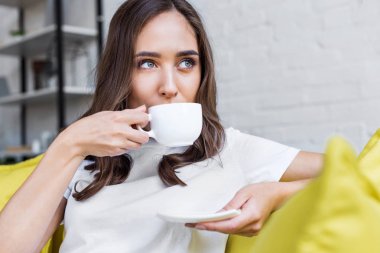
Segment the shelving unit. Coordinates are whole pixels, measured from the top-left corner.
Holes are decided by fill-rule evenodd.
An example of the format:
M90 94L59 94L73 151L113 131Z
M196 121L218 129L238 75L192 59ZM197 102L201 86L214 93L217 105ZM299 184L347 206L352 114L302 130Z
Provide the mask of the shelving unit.
M13 7L24 7L31 4L40 1L38 0L1 0L0 3L0 5L8 6Z
M72 87L65 85L64 68L64 59L65 45L78 42L83 43L93 40L97 40L98 50L98 56L101 55L103 42L103 25L102 0L94 0L96 12L96 24L97 29L91 29L82 27L63 25L63 13L62 2L65 0L54 0L54 4L55 24L44 27L37 31L31 32L20 36L16 36L11 40L4 43L0 44L0 54L19 57L20 65L20 93L14 94L0 98L0 106L20 106L21 141L20 145L26 145L26 140L27 128L26 124L27 106L31 106L37 102L56 102L57 106L57 132L61 129L66 126L65 111L65 107L66 101L79 96L91 96L94 88L78 86ZM56 53L57 71L57 86L33 91L27 91L26 87L27 73L26 59L46 53L53 48ZM24 34L24 9L36 2L47 0L0 0L0 5L18 8L19 14L19 30ZM0 150L0 154L6 154Z
M21 103L28 104L32 104L36 102L51 102L56 99L57 91L57 87L47 88L38 90L31 92L15 94L4 97L0 97L0 105L16 105ZM68 99L80 96L91 96L94 90L90 87L74 86L64 86L64 92L66 99Z
M46 52L49 48L51 43L54 39L55 34L57 29L55 25L51 25L40 30L26 35L17 37L11 41L0 46L0 54L17 56L22 55L26 57L31 57ZM70 43L78 41L84 42L92 39L96 39L97 31L93 29L79 27L62 25L62 30L64 37L65 43Z
M41 153L27 152L14 152L0 151L0 159L3 159L7 157L11 157L17 162L18 162L22 161L24 157L33 157L38 155Z

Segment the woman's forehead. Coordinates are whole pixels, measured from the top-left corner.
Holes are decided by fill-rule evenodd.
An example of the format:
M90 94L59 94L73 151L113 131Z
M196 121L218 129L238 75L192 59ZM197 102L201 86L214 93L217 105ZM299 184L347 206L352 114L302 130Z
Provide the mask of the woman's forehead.
M137 39L136 46L136 52L143 51L157 51L155 52L192 50L197 51L198 49L197 41L195 33L193 29L184 16L177 11L172 11L168 12L165 12L153 18L144 26Z

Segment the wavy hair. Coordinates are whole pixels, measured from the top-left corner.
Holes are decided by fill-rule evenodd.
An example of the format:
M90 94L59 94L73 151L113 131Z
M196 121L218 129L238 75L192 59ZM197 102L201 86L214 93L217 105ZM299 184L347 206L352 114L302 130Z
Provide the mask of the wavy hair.
M135 46L138 35L146 23L156 16L164 12L175 10L182 14L195 32L200 55L201 67L201 82L194 101L202 105L203 122L201 134L198 139L182 153L164 155L158 165L158 174L165 185L170 186L179 184L185 186L186 184L177 177L175 169L210 158L219 153L223 147L225 139L225 133L216 110L216 86L213 56L209 41L200 17L194 8L186 0L130 0L125 2L118 8L111 21L107 41L96 71L96 88L92 104L89 109L80 118L85 117L104 110L113 111L127 109L128 99L132 90L132 77ZM73 196L77 201L88 199L99 191L105 186L119 184L126 180L133 165L133 160L128 154L114 157L86 157L94 162L84 168L94 174L94 180L85 188L79 192L75 190Z

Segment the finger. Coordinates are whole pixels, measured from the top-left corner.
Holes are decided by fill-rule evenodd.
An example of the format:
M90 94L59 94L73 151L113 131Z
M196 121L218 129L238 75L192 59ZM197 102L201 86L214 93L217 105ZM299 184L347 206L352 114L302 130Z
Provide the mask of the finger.
M140 124L139 126L141 126L141 128L145 128L149 123L149 114L148 116L148 121L145 123ZM137 126L137 125L136 124L136 126Z
M254 224L249 227L248 227L241 229L241 232L235 234L244 236L248 237L255 236L259 234L261 230L259 229L254 229L251 227L255 225Z
M141 144L147 143L149 140L149 135L148 133L143 131L137 130L126 124L120 123L119 123L113 127L112 132L113 136L117 137L116 141L123 145L125 142L125 140L128 140Z
M263 226L263 221L264 223L268 216L268 214L260 212L257 207L257 203L254 199L250 199L243 207L243 211L246 217L247 217L243 223L242 224L244 225L235 230L233 230L228 233L232 233L241 235L246 236L250 236L257 235L261 230Z
M139 143L134 142L129 140L126 140L125 143L122 148L128 150L136 150L141 148L141 144Z
M125 132L125 138L131 141L141 144L147 143L149 140L149 135L145 132L131 128L128 128Z
M122 148L118 148L116 151L109 155L111 157L119 156L125 154L127 151L127 149Z
M242 206L248 201L249 197L250 196L246 194L244 189L239 191L238 191L230 202L227 203L220 211L235 209L241 209Z
M136 110L144 112L146 112L146 105L144 104L140 106L133 109L131 110Z
M120 122L125 122L129 124L130 125L137 124L142 125L146 125L149 121L149 115L145 112L146 110L145 105L144 107L140 107L135 109L126 109L118 112L121 114L120 118L121 118Z
M141 105L137 107L133 108L128 108L121 111L137 111L146 112L146 108L147 109L145 104Z
M247 204L243 205L241 209L242 210L241 214L233 218L219 221L199 223L194 226L198 229L205 230L216 231L224 233L233 234L240 232L244 228L251 225L259 220L255 210L254 202L252 202L251 205Z
M233 234L236 234L246 236L250 236L257 235L260 231L262 227L259 223L260 223L259 220L258 222L254 222L245 226L241 228L240 229L240 230Z
M141 128L145 128L149 123L149 120L148 122L139 124L132 124L131 126L132 128L137 130L139 125Z
M147 110L146 106L144 105L141 106L136 108L136 110L143 112L146 112ZM148 116L148 121L142 123L139 125L143 128L146 127L149 123L149 114Z
M221 221L210 222L206 222L194 224L192 225L196 225L193 227L200 230L219 231L218 232L226 233L230 234L240 230L240 228L244 226L245 222L240 219L236 219L238 218L236 217L234 218L233 218Z
M119 129L116 131L118 131L120 135L119 138L122 138L122 140L128 140L141 144L147 143L149 140L149 134L148 134L145 132L138 130L135 129L129 126L119 126Z
M109 148L113 155L114 154L120 154L121 151L121 154L125 153L129 150L136 150L140 148L141 148L141 144L139 143L134 142L127 139L120 140L120 139L114 141Z
M227 232L227 231L222 232L222 233L231 234L239 235L249 237L255 235L256 235L260 232L258 230L254 230L253 227L255 227L255 223L253 223L242 227L235 231L232 230Z

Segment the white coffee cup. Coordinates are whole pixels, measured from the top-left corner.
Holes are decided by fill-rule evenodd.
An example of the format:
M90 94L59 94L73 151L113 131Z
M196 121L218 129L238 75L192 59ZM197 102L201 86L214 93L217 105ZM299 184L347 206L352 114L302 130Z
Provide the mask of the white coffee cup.
M159 143L165 146L171 147L175 147L192 145L194 142L200 135L202 128L202 109L200 103L172 103L168 104L162 104L153 106L148 109L148 111L151 131L145 131L138 125L138 130L148 133L149 137L154 138Z

